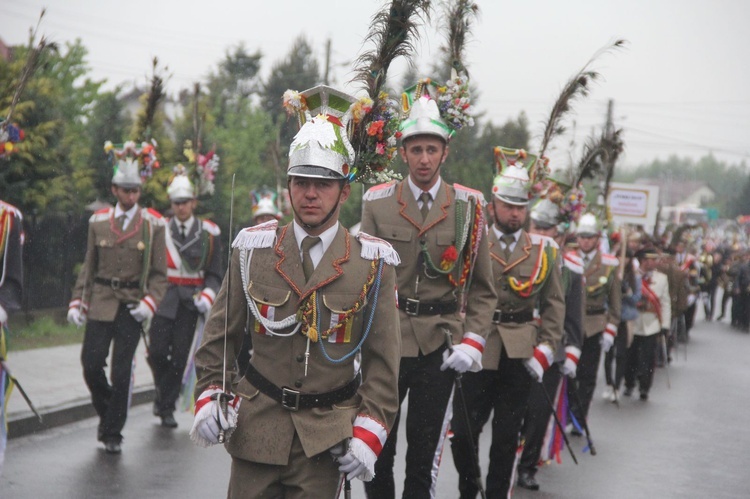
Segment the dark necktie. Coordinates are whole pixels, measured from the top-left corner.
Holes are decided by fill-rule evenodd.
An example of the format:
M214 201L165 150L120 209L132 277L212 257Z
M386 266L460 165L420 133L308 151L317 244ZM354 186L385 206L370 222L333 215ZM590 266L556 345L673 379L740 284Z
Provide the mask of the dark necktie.
M420 210L423 222L426 219L430 209L429 204L430 199L431 201L431 194L428 192L422 192L419 197L419 199L422 203L422 208L421 206Z
M588 267L589 264L591 260L590 256L588 254L586 255L585 255L583 259L584 267L584 268Z
M118 222L117 225L120 231L124 231L127 218L128 217L124 214L121 215L117 217Z
M180 235L183 240L186 238L186 226L183 222L181 225L180 223Z
M506 262L510 259L511 253L511 244L515 241L515 237L511 234L503 234L500 239L505 245L504 254L504 258Z
M308 281L314 270L314 265L309 252L311 248L321 240L319 237L306 236L303 240L301 244L302 252L302 266L306 281Z

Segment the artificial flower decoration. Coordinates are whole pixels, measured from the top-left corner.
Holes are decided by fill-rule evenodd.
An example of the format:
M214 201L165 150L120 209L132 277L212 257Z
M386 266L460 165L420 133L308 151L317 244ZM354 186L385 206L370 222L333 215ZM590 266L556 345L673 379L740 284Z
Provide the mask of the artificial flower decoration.
M456 248L453 244L444 251L441 257L440 266L442 270L446 270L451 269L458 258L458 253Z
M0 123L0 159L4 159L14 152L16 144L23 140L25 137L24 131L15 124L7 124L7 126L4 121Z
M351 169L350 178L355 181L366 183L381 183L396 179L401 179L401 175L392 171L390 166L398 150L398 144L400 119L398 106L397 102L391 99L387 93L381 91L375 104L369 97L364 97L354 103L351 110L355 129L354 136L359 138L356 160Z
M135 159L138 163L141 177L144 179L150 178L153 174L153 170L159 168L160 164L156 154L158 145L155 139L151 139L151 142L142 142L139 148L134 141L128 141L121 145L115 145L110 141L106 141L104 145L104 150L111 164L115 164L117 160L128 159Z
M441 116L453 129L458 130L466 126L474 126L473 110L471 103L471 95L469 87L469 81L465 73L459 73L446 82L446 85L438 88L437 100Z

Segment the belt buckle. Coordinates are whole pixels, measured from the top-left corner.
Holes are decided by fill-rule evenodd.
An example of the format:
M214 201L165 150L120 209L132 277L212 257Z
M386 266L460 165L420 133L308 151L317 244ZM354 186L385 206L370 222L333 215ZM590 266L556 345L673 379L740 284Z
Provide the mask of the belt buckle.
M114 277L110 279L110 285L113 290L119 290L121 281L120 280L118 277Z
M419 309L420 301L417 299L407 298L405 305L405 313L410 316L419 316Z
M299 409L300 397L300 391L294 390L284 387L282 390L281 404L283 408L296 413Z
M499 324L501 323L502 311L496 309L493 314L492 322L495 324Z

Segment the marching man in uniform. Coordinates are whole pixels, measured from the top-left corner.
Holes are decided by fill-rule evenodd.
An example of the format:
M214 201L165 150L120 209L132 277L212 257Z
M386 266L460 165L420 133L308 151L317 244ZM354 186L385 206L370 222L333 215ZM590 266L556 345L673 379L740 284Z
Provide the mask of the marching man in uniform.
M346 133L353 97L321 85L302 93L305 102L318 102L317 107L305 111L304 124L291 144L287 174L294 221L281 227L276 220L240 231L233 244L232 260L205 329L202 344L195 357L198 376L196 411L191 437L201 446L220 442L220 432L226 432L226 450L233 456L228 497L336 497L343 473L347 479L371 480L376 459L393 424L398 406L397 381L400 340L394 291L397 254L387 242L361 233L355 239L338 221L340 207L350 195L349 166L356 159ZM245 373L233 372L233 360L241 345L246 323L253 336L253 355ZM224 390L232 392L224 412L220 402Z
M551 458L544 447L545 435L552 416L546 393L553 399L557 390L562 389L561 382L562 375L575 379L583 338L583 309L584 299L583 264L580 258L574 250L565 250L558 261L561 266L561 278L563 291L565 295L565 310L563 348L557 348L553 364L545 372L542 383L532 386L523 426L524 448L517 465L519 486L531 490L539 490L539 484L535 477L541 459ZM565 233L557 229L564 216L560 206L549 199L542 199L533 206L530 215L530 232L553 238L560 246L564 245Z
M174 177L167 190L175 216L167 222L166 237L167 278L169 283L166 294L157 310L149 331L150 342L148 355L156 386L155 415L161 417L162 425L169 428L174 428L178 425L173 415L180 390L184 372L200 315L208 316L223 278L222 259L222 247L219 227L213 222L196 218L193 213L197 205L194 186L187 175L179 174Z
M578 398L573 391L577 389L574 383L567 385L571 401L580 401L581 407L576 403L571 403L571 412L580 424L586 418L596 385L596 379L602 351L607 352L613 346L617 331L617 326L620 322L621 298L621 285L618 273L619 260L615 256L603 253L599 247L601 230L595 215L588 212L582 216L576 231L579 248L579 255L583 261L586 292L584 324L585 336L577 369ZM574 429L573 433L580 433Z
M399 377L399 403L409 394L409 407L406 425L406 476L403 496L408 499L434 496L438 469L451 417L455 374L481 369L482 355L496 297L492 283L483 209L485 202L480 192L458 185L451 185L441 179L440 170L449 153L449 139L454 131L441 116L435 99L428 93L429 83L420 82L413 93L405 93L412 102L408 118L403 121L400 153L409 170L408 178L398 183L392 182L373 187L365 194L361 230L388 240L400 254L401 264L396 268L402 343ZM391 498L395 495L393 470L397 433L395 426L377 463L375 480L365 485L367 494L372 499ZM445 344L448 334L451 345Z
M478 490L474 480L473 459L469 452L471 440L476 450L479 434L493 410L492 427L492 440L486 486L487 497L507 497L512 489L519 435L533 382L542 382L542 375L552 363L555 351L562 339L565 310L557 245L552 238L526 232L522 227L526 220L531 184L525 162L534 170L536 158L522 150L515 150L498 147L495 152L498 169L492 188L494 223L489 232L490 252L497 299L492 317L493 326L485 346L482 371L464 375L464 389L472 434L468 433L459 399L454 408L452 450L459 476L460 498L475 498ZM534 320L536 311L542 321Z
M91 393L93 404L99 416L98 439L103 442L107 453L116 454L121 453L122 431L126 420L133 358L142 333L142 323L152 317L167 288L164 225L161 215L153 210L140 207L138 203L141 192L141 177L136 159L125 157L116 162L111 191L117 200L116 206L95 212L89 220L88 238L86 256L74 289L68 312L68 321L78 326L86 325L81 356L85 381ZM114 344L111 362L110 385L104 370L112 342Z
M640 313L635 322L633 341L628 351L625 375L626 397L631 395L637 380L641 400L648 401L649 391L653 382L656 349L661 334L665 340L671 324L671 301L667 276L661 272L657 268L660 255L654 247L644 247L635 254L640 263L640 271L642 275L641 286L641 299L637 307Z

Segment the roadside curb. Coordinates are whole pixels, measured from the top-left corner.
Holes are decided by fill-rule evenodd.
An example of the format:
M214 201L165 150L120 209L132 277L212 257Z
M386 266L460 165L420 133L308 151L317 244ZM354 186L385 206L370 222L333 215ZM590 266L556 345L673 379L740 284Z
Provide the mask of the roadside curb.
M12 439L76 422L88 418L98 416L89 398L82 400L77 400L58 406L41 410L42 422L30 411L9 417L8 426L8 438ZM148 387L135 388L132 393L131 406L154 402L155 390L152 386Z

